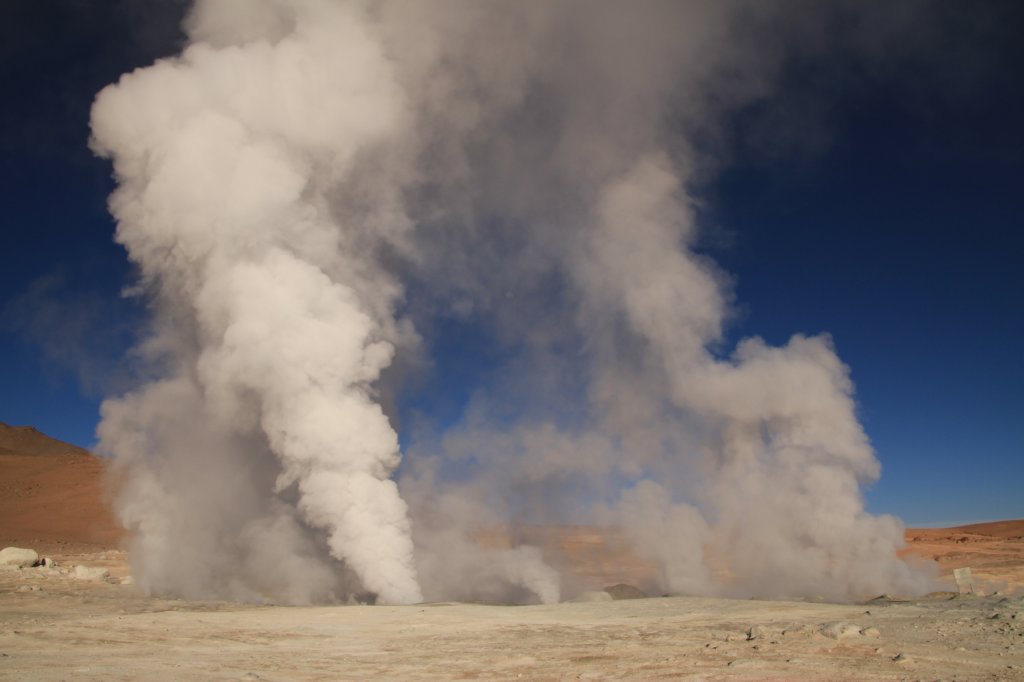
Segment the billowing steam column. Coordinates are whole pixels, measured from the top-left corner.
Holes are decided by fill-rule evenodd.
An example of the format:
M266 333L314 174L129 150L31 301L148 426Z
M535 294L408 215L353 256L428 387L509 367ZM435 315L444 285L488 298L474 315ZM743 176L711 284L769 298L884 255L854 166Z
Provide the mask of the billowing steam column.
M901 561L902 523L866 512L861 488L878 477L880 466L856 414L852 380L827 336L795 336L779 347L754 337L726 346L731 294L728 278L697 248L699 198L689 191L720 165L712 141L735 108L763 99L784 55L772 54L783 13L769 3L415 0L199 0L186 21L191 41L181 56L132 73L99 94L93 113L94 149L113 160L119 187L111 199L120 241L138 267L153 310L153 331L139 351L152 380L102 407L101 447L115 455L121 475L116 508L131 532L136 582L151 593L301 603L344 600L368 591L389 602L453 599L552 602L586 588L547 547L486 545L480 539L508 525L616 525L640 556L657 566L651 593L851 597L926 591L929 574ZM399 442L374 390L418 410L464 379L402 383L402 372L382 373L399 353L410 370L484 343L498 352L481 354L479 376L452 391L469 394L456 416L425 410L403 434L409 460L396 487Z
M400 459L397 437L372 394L371 385L390 362L399 334L391 313L398 287L365 258L373 239L331 214L326 197L351 175L355 157L391 134L402 121L403 103L391 72L359 8L335 3L296 3L246 15L251 21L219 21L213 3L182 56L131 73L99 94L92 113L94 151L113 160L119 187L109 202L118 223L117 238L137 265L155 310L155 332L145 348L162 378L103 406L100 443L131 471L122 488L119 509L140 550L135 570L141 586L157 592L312 601L363 589L391 603L420 601L406 506L390 476ZM337 585L322 543L355 577Z

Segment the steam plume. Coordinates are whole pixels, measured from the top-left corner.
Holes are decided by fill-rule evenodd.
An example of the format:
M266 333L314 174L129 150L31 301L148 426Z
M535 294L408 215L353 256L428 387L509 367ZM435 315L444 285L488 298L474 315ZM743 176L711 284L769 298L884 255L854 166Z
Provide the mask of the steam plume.
M694 250L694 208L685 188L709 165L687 142L695 135L713 136L717 114L761 94L771 79L773 59L738 48L737 25L757 27L764 11L725 3L507 2L340 3L323 0L199 1L187 22L191 41L180 56L137 71L99 94L93 110L94 149L113 160L119 187L111 199L120 241L138 267L154 308L154 332L142 350L156 373L135 392L105 402L99 437L123 469L119 510L132 535L140 584L154 592L304 602L342 598L366 590L391 603L447 598L556 600L573 587L532 546L488 550L474 539L487 524L581 521L615 524L661 569L657 587L674 592L834 596L920 589L926 581L894 556L903 535L898 520L865 513L859 487L878 476L878 464L854 412L853 387L828 338L796 336L783 348L745 339L727 359L715 354L729 310L727 278ZM411 428L399 485L392 480L401 459L394 421L446 324L465 327L505 359L480 384L456 423Z
M178 524L197 492L189 477L204 478L217 470L206 462L224 457L237 440L255 440L275 457L276 477L261 493L271 498L293 489L294 506L268 505L255 520L292 535L296 513L307 526L325 529L331 554L352 569L364 586L389 602L419 601L406 508L390 475L399 461L397 437L372 395L371 385L391 360L398 331L390 313L398 287L368 262L356 234L332 213L325 193L350 175L357 156L401 129L404 104L390 67L360 7L333 3L264 4L249 11L230 4L259 24L217 25L227 5L211 4L197 14L196 32L212 31L227 44L196 41L179 57L131 74L99 95L92 116L96 151L113 157L120 187L110 201L120 240L140 267L164 322L157 340L168 347L170 378L149 384L135 394L106 404L100 432L104 445L151 476L152 491L137 490L140 477L129 482L124 516L143 542L185 542L176 530L150 530L150 524ZM247 542L248 509L237 519L209 518L210 528L189 530L209 537L207 551L221 552L221 543ZM195 418L177 428L202 424L216 440L187 455L174 452L183 436L160 429L185 409ZM229 497L220 504L236 504L234 490L207 491ZM236 462L243 477L255 463ZM157 580L155 589L175 589ZM271 536L253 542L277 543Z

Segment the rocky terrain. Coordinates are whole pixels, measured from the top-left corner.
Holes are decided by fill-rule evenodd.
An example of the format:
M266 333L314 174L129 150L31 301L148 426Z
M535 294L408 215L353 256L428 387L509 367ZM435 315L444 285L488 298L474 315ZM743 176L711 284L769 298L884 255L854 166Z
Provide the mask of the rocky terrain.
M0 425L0 545L27 548L32 553L0 552L0 604L0 679L65 680L147 680L494 679L1001 680L1024 679L1024 521L1009 521L944 529L907 529L908 551L936 561L950 590L910 599L885 596L852 604L713 599L692 597L634 598L649 566L632 555L624 539L612 530L574 526L492 529L479 541L499 547L528 541L564 558L564 567L588 583L608 586L573 603L539 606L511 606L449 603L406 606L289 607L164 599L142 595L131 580L127 554L119 548L120 535L104 502L103 460L28 428ZM972 567L977 594L958 594L950 576L953 568Z

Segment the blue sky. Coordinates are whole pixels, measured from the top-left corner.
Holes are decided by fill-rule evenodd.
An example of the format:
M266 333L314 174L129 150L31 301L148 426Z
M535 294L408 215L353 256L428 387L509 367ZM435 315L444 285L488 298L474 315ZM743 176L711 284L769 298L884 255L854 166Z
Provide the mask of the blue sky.
M903 60L882 58L868 66L841 49L787 62L776 92L726 121L720 172L698 187L704 236L700 248L733 276L738 315L730 328L730 340L755 334L779 344L795 333L831 332L840 356L852 368L862 420L883 465L883 478L867 492L870 511L900 514L910 525L1024 517L1024 359L1020 350L1024 332L1024 85L1022 81L1024 13L1011 3L989 2L952 12L953 3L930 3L948 14L932 47ZM87 147L89 106L95 92L122 73L175 51L182 38L175 25L183 3L39 3L14 1L0 9L0 81L6 94L0 124L3 267L0 272L0 422L34 425L50 434L82 445L92 444L99 400L127 385L121 359L145 310L119 293L133 277L104 206L112 185L108 164L93 158ZM486 354L446 352L452 359L452 397L436 402L450 412L487 361Z

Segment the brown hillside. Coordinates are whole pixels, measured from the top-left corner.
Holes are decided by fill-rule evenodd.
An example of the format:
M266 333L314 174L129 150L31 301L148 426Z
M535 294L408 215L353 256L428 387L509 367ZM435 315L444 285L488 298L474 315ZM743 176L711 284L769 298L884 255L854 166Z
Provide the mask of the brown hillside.
M949 529L953 531L960 531L966 533L1008 539L1024 540L1024 519L1016 520L997 521L959 526Z
M39 456L56 456L69 455L90 456L89 452L79 447L50 437L30 426L11 426L0 421L0 453Z
M955 568L971 567L973 575L981 579L979 584L988 591L1001 590L1024 589L1024 520L1008 520L946 528L908 528L905 534L908 551L937 562L942 575L949 576Z
M0 423L0 546L13 545L29 546L44 551L117 547L121 534L107 505L103 484L105 461L83 449L50 437L31 427L17 427Z

